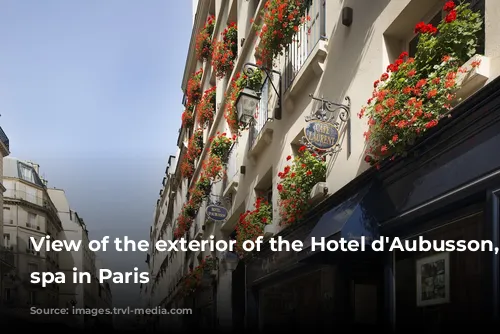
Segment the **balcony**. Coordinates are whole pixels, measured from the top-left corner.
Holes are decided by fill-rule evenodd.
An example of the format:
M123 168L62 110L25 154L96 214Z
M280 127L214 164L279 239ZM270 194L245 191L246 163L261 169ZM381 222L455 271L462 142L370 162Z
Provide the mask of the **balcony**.
M294 81L298 81L300 74L310 67L306 63L314 64L323 61L326 57L326 49L323 45L327 39L326 35L325 0L313 0L311 5L306 13L311 19L308 23L302 26L297 33L293 42L286 48L284 57L285 65L282 73L283 81L283 86L284 92L293 89ZM312 66L310 68L317 72L318 67Z
M28 192L23 190L11 189L7 189L4 193L4 198L8 198L18 200L24 201L44 208L53 214L57 216L57 211L50 200L49 201L47 196L46 198L37 195L37 191L33 188L34 192Z
M12 268L15 266L14 261L14 255L10 248L1 247L0 250L0 264L3 266L11 267Z
M7 136L1 127L0 128L0 140L2 143L6 148L8 154L9 148L9 140Z
M255 116L255 121L249 130L249 152L251 157L254 157L263 150L271 143L273 130L270 125L273 118L273 114L269 112L270 98L269 94L270 90L270 85L269 80L266 80L263 86L259 104Z
M35 194L20 190L12 189L7 189L4 193L4 198L8 198L26 201L33 204L40 206L43 206L44 202L42 197L36 195L36 192Z

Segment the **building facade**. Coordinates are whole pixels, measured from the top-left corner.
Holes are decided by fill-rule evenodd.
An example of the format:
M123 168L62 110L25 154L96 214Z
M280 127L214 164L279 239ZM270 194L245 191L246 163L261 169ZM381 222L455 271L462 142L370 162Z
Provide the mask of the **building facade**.
M30 240L31 236L38 241L47 235L56 240L61 240L62 226L55 207L48 194L45 183L38 175L38 165L6 156L3 160L3 174L5 187L3 212L4 216L4 240L15 254L16 271L5 281L5 293L9 295L8 301L18 308L34 305L49 307L57 307L59 302L59 293L61 287L57 284L52 284L44 288L40 285L30 283L30 273L46 271L54 273L60 271L59 252L36 251Z
M5 291L4 290L3 279L4 275L8 275L14 268L14 256L12 251L10 247L9 240L5 240L3 230L4 221L3 216L3 209L0 213L0 236L3 236L0 240L0 305L3 305L4 300L11 296L4 295ZM0 170L0 175L3 175L3 157L10 155L10 150L9 139L1 127L0 128L0 151L1 155ZM2 208L3 206L3 195L5 190L6 190L3 184L3 176L2 181L0 185L0 202Z
M495 321L499 316L498 260L489 253L320 252L311 251L310 236L334 239L373 240L381 235L410 241L421 236L431 239L490 239L498 246L498 207L494 177L500 168L500 162L487 156L497 141L495 112L499 104L496 94L500 69L500 43L495 26L500 4L491 0L465 2L477 17L452 2L433 0L372 1L368 2L315 0L276 9L274 1L214 1L199 1L182 86L185 97L175 165L170 164L162 185L151 232L151 241L180 239L235 240L240 247L236 251L160 253L152 248L147 259L152 280L142 291L148 306L191 307L195 317L150 317L149 322L152 327L238 329L311 328L337 325L354 326L378 326L390 329L406 329L410 323L428 329ZM242 242L259 236L304 241L304 251L271 252L267 246L259 253L241 250ZM458 53L451 48L440 54L422 38L448 45L440 36L452 36L455 19L473 30L471 42L456 36L456 43L465 43ZM455 64L454 72L442 76L432 73L408 87L390 88L403 70L411 68L399 82L409 82L428 70L420 64L426 52L436 52L434 70ZM417 107L405 120L400 109L380 119L376 116L400 102ZM415 116L426 120L421 132L403 131ZM386 136L383 123L394 131L385 144L373 149L374 138ZM449 93L438 103L429 102L444 90ZM356 114L366 109L375 111L371 119ZM258 93L258 106L254 107L251 90ZM284 22L279 28L272 22ZM380 158L387 151L387 159Z
M76 243L81 242L81 246L78 251L64 252L60 254L60 271L65 273L67 277L67 283L60 286L59 307L70 308L74 307L90 309L107 308L112 308L112 296L109 284L100 284L97 279L97 273L101 265L100 260L96 258L96 253L89 249L89 241L88 230L84 220L80 217L76 211L72 210L64 190L55 188L48 188L47 191L58 212L62 225L61 238L70 242L72 241ZM95 323L95 317L90 316L83 314L75 315L75 321L79 328L88 328L94 326L100 325L108 327L112 325L112 316L102 315L99 323ZM77 272L87 272L91 274L92 280L91 284L80 284L72 283L73 268L77 268Z
M109 310L113 308L113 302L111 288L108 282L100 283L96 280L97 294L97 304L96 308ZM114 318L113 315L107 314L101 314L103 315L98 315L97 320L98 318L97 328L104 329L113 330L113 322ZM105 269L102 260L96 259L95 265L97 273L101 269Z

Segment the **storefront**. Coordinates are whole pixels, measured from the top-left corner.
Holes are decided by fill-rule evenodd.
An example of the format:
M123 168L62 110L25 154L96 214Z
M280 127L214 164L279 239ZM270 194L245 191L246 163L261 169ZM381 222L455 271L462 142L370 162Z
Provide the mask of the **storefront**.
M488 325L498 321L500 289L499 258L492 252L451 251L427 252L311 252L307 243L312 237L359 239L363 235L368 242L381 236L411 241L421 237L426 240L491 240L494 247L500 247L500 113L500 79L497 79L455 108L452 118L443 119L439 125L411 148L407 157L388 162L378 170L371 169L355 179L314 210L300 226L284 230L282 237L289 240L303 240L307 248L301 252L262 252L247 264L247 324L264 328L288 325L292 328L328 327L332 322L338 327L358 328L379 326L389 330L438 332L446 329ZM311 274L325 269L331 274Z
M418 147L412 157L380 174L384 179L384 187L391 200L394 211L384 216L380 231L387 236L395 236L411 240L421 237L428 240L475 241L490 240L495 248L499 246L498 188L500 190L500 157L497 153L500 146L500 119L498 113L500 106L500 80L497 79L456 108L453 118L447 120ZM394 252L392 265L388 268L392 273L387 285L392 304L392 322L397 331L421 329L430 332L453 328L461 329L498 323L499 283L499 261L493 252L450 251L442 250L438 252Z
M194 310L195 322L191 317L190 321L193 328L200 329L214 329L216 317L215 318L214 299L214 290L212 286L204 286L195 294L194 304L195 306Z

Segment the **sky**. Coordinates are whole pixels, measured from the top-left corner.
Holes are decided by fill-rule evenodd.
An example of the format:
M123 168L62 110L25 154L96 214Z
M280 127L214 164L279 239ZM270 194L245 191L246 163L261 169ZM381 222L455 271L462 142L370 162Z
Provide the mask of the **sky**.
M182 99L181 83L191 34L192 22L192 1L152 0L87 0L83 1L51 0L0 0L0 125L10 139L11 156L40 164L40 174L48 180L48 186L64 189L72 207L83 218L89 229L91 239L102 238L105 234L114 237L126 235L135 239L149 239L149 227L153 221L154 210L169 155L175 155L178 130L181 123ZM119 271L132 271L134 264L144 270L146 253L133 253L121 254L107 252L99 255L107 268ZM126 305L138 297L129 291L139 292L139 286L113 286L114 303Z

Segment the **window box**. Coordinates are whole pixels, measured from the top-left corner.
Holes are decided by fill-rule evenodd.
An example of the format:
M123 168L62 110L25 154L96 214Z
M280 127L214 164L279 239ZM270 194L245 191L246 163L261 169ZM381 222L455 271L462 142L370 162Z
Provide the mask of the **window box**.
M310 195L312 205L320 202L324 199L325 199L328 194L328 188L326 182L318 182L312 189Z
M276 226L273 224L269 224L271 225L266 225L264 229L264 239L267 239L273 237L276 232Z
M484 86L489 79L490 75L490 62L489 58L482 55L474 55L470 60L465 63L462 67L468 70L468 73L458 73L456 81L459 87L456 93L456 100L457 104L472 95L477 91ZM479 64L478 66L474 67L471 65L474 63Z

